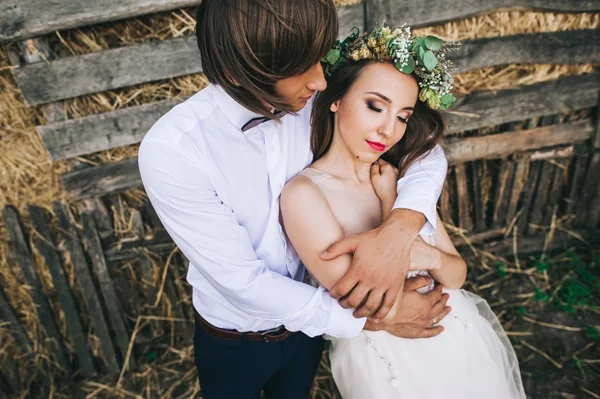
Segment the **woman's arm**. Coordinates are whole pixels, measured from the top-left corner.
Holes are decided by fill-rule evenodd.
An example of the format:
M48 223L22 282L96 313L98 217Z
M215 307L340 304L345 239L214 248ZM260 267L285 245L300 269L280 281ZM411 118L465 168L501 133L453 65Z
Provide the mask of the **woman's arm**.
M466 264L454 246L443 224L437 215L437 227L435 235L435 246L429 245L420 237L416 239L411 248L410 255L410 270L427 270L435 280L447 288L460 288L464 284L466 277Z
M409 270L428 270L437 281L447 288L460 288L464 283L466 276L466 264L458 253L436 212L435 224L438 226L434 235L436 244L432 246L428 244L419 236L415 239L410 250L410 265ZM382 203L383 221L390 216L397 198L397 193L391 184L397 180L397 169L382 160L372 167L371 176L374 188Z
M465 262L456 249L438 215L436 213L437 225L435 236L435 247L430 246L431 250L436 251L435 257L438 261L438 267L430 270L430 273L434 278L437 281L447 288L460 288L465 284L467 270Z
M345 254L334 259L326 261L322 260L319 255L333 243L345 237L342 229L334 216L327 200L320 188L307 177L299 175L290 180L283 189L280 200L281 215L286 233L293 246L306 267L322 286L329 290L339 281L349 268L352 258L351 254Z

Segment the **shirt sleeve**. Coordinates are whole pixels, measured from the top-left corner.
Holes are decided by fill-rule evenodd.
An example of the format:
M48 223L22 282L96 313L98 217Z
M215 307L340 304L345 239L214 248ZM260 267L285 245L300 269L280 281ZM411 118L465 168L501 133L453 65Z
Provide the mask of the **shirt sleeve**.
M398 196L393 208L396 209L409 209L417 211L423 214L426 218L426 222L420 233L426 235L434 234L436 230L436 205L445 181L447 170L447 161L441 145L437 145L426 155L413 163L407 170L402 178L398 180L397 188Z
M238 223L233 213L219 198L206 172L206 168L200 160L185 156L180 149L157 140L143 140L138 155L138 165L145 190L159 218L175 243L190 262L190 267L194 267L236 308L252 317L273 321L284 325L289 331L302 331L310 337L325 334L342 338L356 336L363 328L366 319L357 319L352 316L352 309L345 309L322 288L316 288L270 270L262 259L258 258L246 230Z

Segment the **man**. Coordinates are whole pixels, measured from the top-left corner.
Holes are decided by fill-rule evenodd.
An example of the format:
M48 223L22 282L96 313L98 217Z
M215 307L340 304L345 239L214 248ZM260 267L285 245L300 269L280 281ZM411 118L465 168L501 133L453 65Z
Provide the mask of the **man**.
M446 160L439 148L409 170L399 183L399 197L392 215L380 228L343 240L329 248L323 259L330 259L348 251L354 254L352 267L331 293L302 283L304 271L295 252L288 243L280 224L278 199L285 182L311 163L309 128L313 94L327 87L320 60L334 44L338 31L337 13L332 0L204 0L198 9L196 33L204 72L212 84L169 112L154 125L141 143L138 160L142 180L149 198L169 234L190 262L188 280L193 287L193 303L196 310L195 353L199 379L205 398L258 398L263 388L267 398L306 398L323 349L322 334L350 338L364 329L384 329L403 337L426 337L440 334L442 327L427 328L447 314L446 299L439 289L422 296L413 292L429 282L417 279L404 285L411 245L421 229L435 230L435 206L446 174ZM389 311L401 289L414 295L404 295L401 310L392 322L379 322Z

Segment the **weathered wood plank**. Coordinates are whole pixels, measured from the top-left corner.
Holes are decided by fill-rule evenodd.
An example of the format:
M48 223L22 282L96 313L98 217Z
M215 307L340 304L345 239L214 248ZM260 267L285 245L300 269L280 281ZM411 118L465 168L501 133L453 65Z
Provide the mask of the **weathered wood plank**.
M479 233L486 230L486 226L484 208L482 200L482 190L480 174L481 168L481 162L471 162L470 165L472 181L472 188L474 208L475 231Z
M142 209L142 213L144 217L152 229L164 229L163 225L155 210L149 200L145 200Z
M22 353L32 359L34 355L32 352L32 345L30 339L26 334L18 319L4 294L0 288L0 320L9 323L9 329L16 345Z
M167 300L169 304L169 309L170 311L168 315L170 317L174 317L180 319L185 319L183 310L182 305L178 296L174 281L173 280L172 272L173 264L169 265L169 270L165 276L164 291ZM173 332L175 336L182 336L185 326L182 325L182 323L172 323L174 330Z
M511 190L510 191L510 197L509 202L506 213L506 226L510 225L517 212L517 207L526 182L527 175L529 170L529 159L522 158L515 162L517 162L515 174Z
M7 46L8 57L12 66L11 72L17 71L20 67L32 64L40 64L47 65L53 61L55 57L47 38L37 38L26 40L22 42L18 42L15 47ZM41 105L39 109L46 119L48 124L66 120L66 114L59 103L53 103L51 104Z
M184 37L140 44L111 49L78 56L67 57L45 63L26 65L12 70L14 78L28 103L34 105L130 86L137 84L203 72L195 34ZM346 36L354 26L363 27L363 8L361 4L337 8L340 24L340 36Z
M172 260L172 266L170 269L174 285L176 289L182 311L188 320L194 320L194 311L191 299L191 291L187 287L186 279L187 269L186 260L180 251L175 253Z
M572 64L594 62L600 62L600 30L585 30L569 31L535 34L528 34L480 39L462 42L462 45L457 52L451 54L448 58L453 61L459 73L485 67L513 64L547 63L552 64Z
M86 208L92 213L100 237L103 245L110 245L116 239L114 232L112 215L106 207L102 200L97 197L84 200Z
M199 4L200 0L101 0L94 2L82 2L74 0L49 1L44 3L44 8L35 0L4 0L0 5L0 42L17 40L49 33L58 30L63 30L96 23L115 20L163 11L192 6Z
M61 182L71 198L78 199L104 195L112 192L125 191L133 187L142 185L136 158L128 159L128 160L73 172L66 173L61 176Z
M555 166L548 162L543 160L542 170L541 170L538 184L536 188L535 197L532 204L530 217L529 221L529 225L526 231L528 235L531 235L540 232L535 226L541 226L543 213L548 199L550 186Z
M450 178L453 172L453 168L449 167L447 171L447 175L444 186L441 193L439 203L440 201L440 207L441 213L440 217L442 221L446 223L455 224L452 210L453 211L450 198Z
M120 369L110 335L109 329L103 313L100 299L96 290L77 230L73 221L73 216L66 205L58 201L54 201L53 206L64 241L77 275L76 279L80 285L84 301L95 333L99 338L103 356L106 362L109 373L115 375L119 373Z
M593 73L587 75L571 76L552 81L495 92L483 91L459 98L452 110L445 115L448 126L448 134L522 120L533 117L560 113L594 107L598 101L600 86L600 73Z
M8 399L11 398L18 397L21 390L21 379L19 373L19 369L14 360L5 355L3 359L0 362L0 398Z
M161 240L151 241L146 241L143 247L138 247L123 249L117 249L107 250L105 253L106 261L108 262L127 261L142 257L143 257L143 251L147 250L160 255L168 255L176 245L168 238L169 242L161 237Z
M525 235L528 226L528 222L530 215L532 202L535 195L540 173L542 162L532 162L530 165L529 175L524 194L523 200L520 207L520 213L518 221L517 220L518 234Z
M570 180L570 185L569 192L567 200L567 205L565 210L565 214L571 214L574 212L579 196L579 192L581 188L585 174L588 159L588 155L586 154L584 155L576 156L572 164L573 170Z
M84 55L67 57L47 63L29 65L12 70L13 76L28 103L34 105L130 86L137 84L202 72L200 58L195 35L181 38L152 42L102 51Z
M78 56L67 57L46 63L42 62L13 69L13 76L28 103L34 105L130 86L142 83L202 72L200 60L195 36L178 38L129 46ZM570 64L600 61L600 32L596 30L571 31L509 36L465 41L458 52L451 54L459 73L483 67L511 64L543 63ZM348 6L339 10L342 32L347 33L352 26L361 26L362 11L359 6ZM138 65L146 65L141 70Z
M155 283L152 263L150 261L144 254L140 253L139 262L139 270L138 270L140 279L143 286L143 290L149 304L154 304L156 300L157 292ZM146 238L144 225L141 212L135 208L132 212L133 228L136 234L136 237L143 241Z
M420 26L479 14L497 9L512 8L521 8L539 10L569 12L592 11L600 10L600 2L596 0L575 0L571 1L555 0L459 0L452 1L440 0L432 0L425 2L421 2L410 0L365 0L367 26L368 30L384 21L391 26L399 26L406 23L410 26Z
M450 139L443 145L449 164L464 162L487 158L498 158L523 151L530 151L540 148L580 142L588 140L593 129L589 119L549 126L528 130L462 139ZM71 197L76 199L100 196L114 192L124 191L141 185L141 179L137 165L137 159L133 158L121 162L84 169L64 174L61 178L64 187ZM145 214L155 222L159 222L152 211L145 210Z
M96 375L97 371L87 343L87 336L84 332L70 287L64 273L59 255L49 228L49 222L46 217L42 208L31 205L28 208L33 225L37 233L33 239L43 258L52 278L58 301L65 315L65 320L78 358L84 374L88 377L92 377Z
M121 356L122 361L125 357L128 349L129 341L129 337L123 319L117 296L115 292L112 280L108 273L108 269L94 221L93 217L89 211L82 207L81 212L84 236L86 244L87 251L91 260L94 273L96 277L108 314L109 321L112 328L115 333L117 345ZM132 365L131 359L129 364Z
M565 176L565 170L562 168L567 166L567 160L563 159L559 159L555 165L551 184L548 197L548 202L543 216L542 225L547 226L551 224L554 213L559 207L559 202Z
M173 99L143 105L95 115L38 127L36 128L49 152L52 160L66 159L85 154L133 144L140 142L147 132L158 119L181 101Z
M61 336L48 300L39 281L27 240L20 217L16 209L11 206L6 206L3 210L3 217L15 254L17 260L22 269L23 275L27 284L30 288L29 292L37 308L37 315L49 339L51 347L51 352L55 355L59 365L70 373L70 365L68 355Z
M478 92L459 99L456 107L452 109L460 114L447 113L448 134L525 119L534 116L577 110L595 106L598 99L600 87L600 74L595 74L565 77L555 81L541 83L493 93L489 92ZM64 159L127 145L139 143L150 128L160 117L178 103L175 99L158 102L39 127L37 129L50 155L53 160Z
M140 273L141 282L143 285L143 290L145 295L147 299L148 304L155 304L157 295L157 290L155 282L153 276L153 268L151 263L147 257L140 253L139 260L139 268L138 272Z
M594 126L595 130L593 136L593 144L592 146L594 150L600 150L600 102L596 105L595 112L595 124Z
M600 151L593 153L587 170L586 175L581 191L577 211L577 225L582 227L585 226L592 228L597 226L600 216L599 207L600 209Z
M458 208L458 215L459 227L462 229L471 230L471 221L470 214L471 204L468 187L467 176L464 164L460 163L455 166Z
M555 148L543 149L537 150L530 153L530 160L544 160L562 158L569 158L573 156L583 155L582 154L587 151L588 146L584 143L576 146L571 145L554 147Z
M494 228L498 228L505 227L506 217L510 195L510 190L512 186L516 164L512 161L504 160L502 163L498 178L497 189L495 194L493 218L492 219L492 224Z
M46 2L42 8L35 0L4 0L0 5L0 42L19 40L52 32L58 30L64 30L97 23L111 21L165 11L194 6L200 4L201 0L101 0L91 3L82 3L76 0L66 0ZM348 8L357 6L345 6L339 8ZM344 19L340 17L340 23Z
M553 147L558 145L582 142L589 140L593 128L589 118L579 121L556 125L547 126L533 129L462 139L447 139L443 146L449 164L464 162L485 158L498 158L517 153L526 152L545 147Z
M14 380L14 376L10 375L6 380L7 381L7 385L10 386L11 391L9 392L16 394L19 392L19 387L16 380ZM0 374L0 397L4 398L8 398L11 396L8 391L4 390L3 384L4 378L2 378L2 374ZM17 369L13 367L15 366L10 366L11 371L12 370L16 370Z

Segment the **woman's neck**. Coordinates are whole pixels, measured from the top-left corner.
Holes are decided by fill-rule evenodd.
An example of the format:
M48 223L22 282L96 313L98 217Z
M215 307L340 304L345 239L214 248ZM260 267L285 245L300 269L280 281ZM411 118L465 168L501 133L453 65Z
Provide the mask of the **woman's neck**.
M335 134L330 147L324 155L313 164L315 168L326 172L337 178L354 182L358 184L368 183L372 182L370 178L371 164L359 159L351 153L343 141L339 139L339 135Z

